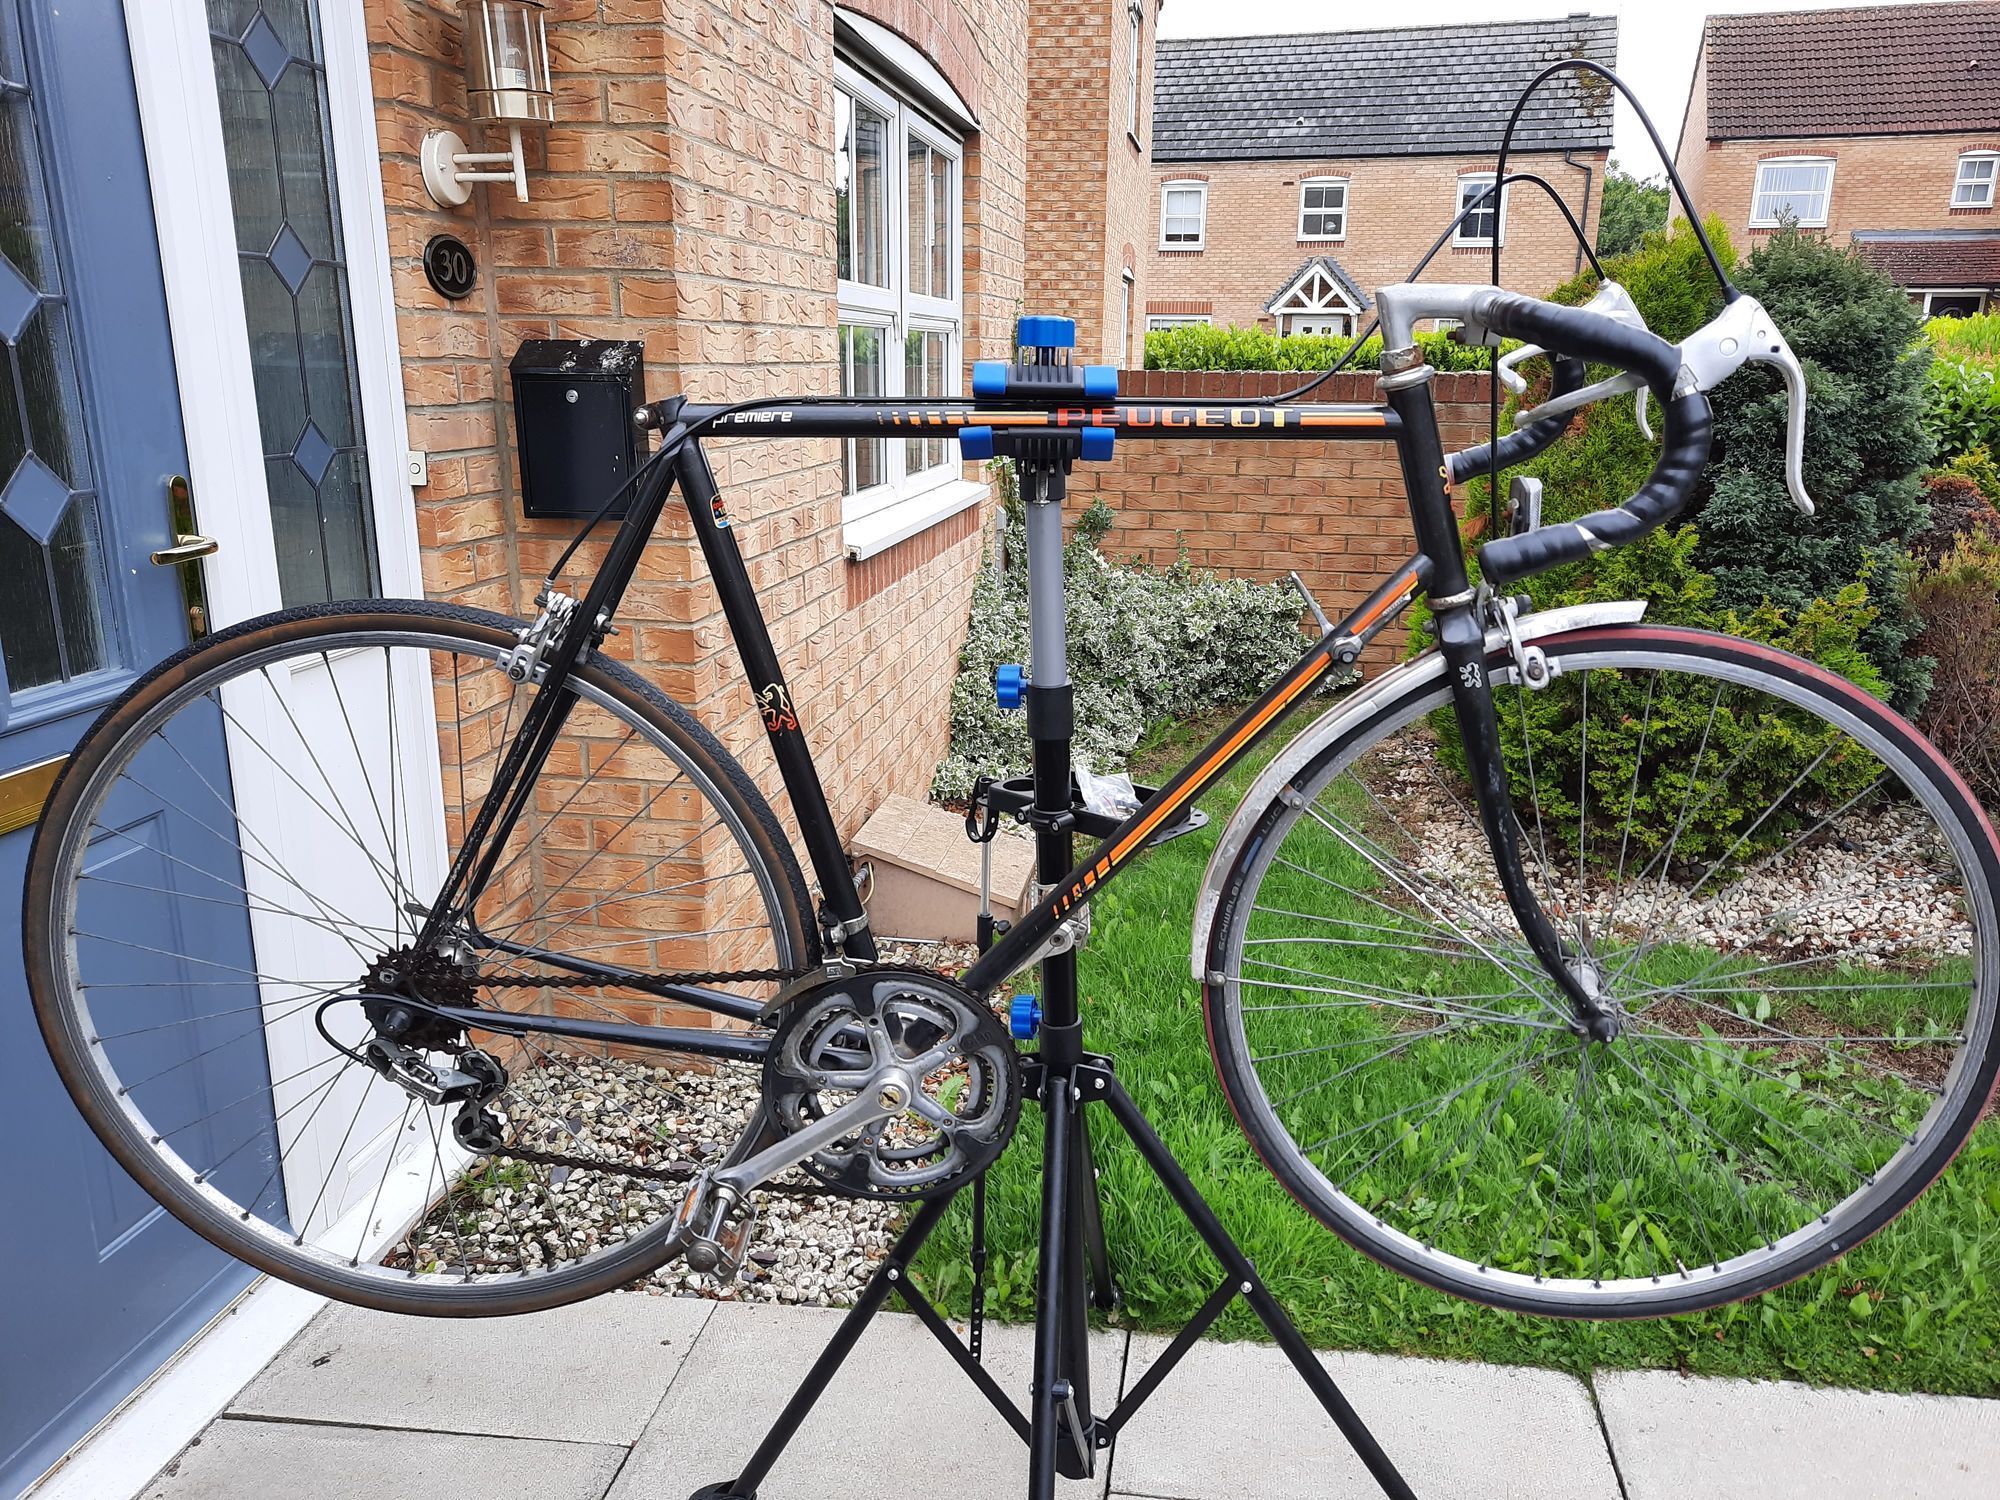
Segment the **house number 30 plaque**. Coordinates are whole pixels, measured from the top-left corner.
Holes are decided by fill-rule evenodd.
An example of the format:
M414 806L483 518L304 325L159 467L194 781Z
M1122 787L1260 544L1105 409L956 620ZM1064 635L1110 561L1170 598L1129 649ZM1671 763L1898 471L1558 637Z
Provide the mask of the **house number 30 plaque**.
M450 235L440 234L428 240L423 255L423 267L429 284L441 295L453 301L463 299L472 291L476 282L477 267L471 250L459 239Z

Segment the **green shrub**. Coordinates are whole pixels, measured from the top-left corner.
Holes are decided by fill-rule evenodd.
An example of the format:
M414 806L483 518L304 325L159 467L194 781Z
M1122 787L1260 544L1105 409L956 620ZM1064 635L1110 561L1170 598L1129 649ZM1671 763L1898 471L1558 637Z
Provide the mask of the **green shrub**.
M1957 454L1981 447L2000 452L2000 367L1970 359L1938 357L1931 362L1923 427L1940 454Z
M1818 504L1814 516L1801 515L1785 490L1783 460L1787 405L1780 377L1766 366L1748 365L1713 393L1715 443L1704 486L1688 517L1702 536L1695 560L1715 577L1717 604L1746 615L1768 601L1792 619L1865 577L1878 615L1861 642L1895 704L1907 712L1921 703L1928 676L1926 660L1910 648L1919 626L1906 598L1907 542L1926 522L1920 477L1934 450L1924 427L1929 349L1918 337L1920 322L1905 293L1852 248L1786 228L1756 249L1737 273L1738 286L1763 302L1806 367L1809 400L1804 462L1807 486Z
M1975 486L1983 497L1991 504L2000 505L2000 463L1996 463L1987 447L1982 445L1957 454L1925 476L1926 483L1939 476L1962 478Z
M1646 705L1643 677L1610 690L1594 673L1588 741L1579 732L1579 683L1562 679L1530 699L1526 727L1510 708L1499 726L1516 796L1527 797L1529 756L1543 812L1562 811L1547 830L1575 846L1583 777L1589 776L1588 804L1602 817L1623 823L1636 769L1641 783L1633 818L1635 847L1657 846L1673 835L1712 695L1693 682ZM1879 622L1866 580L1850 577L1825 598L1784 609L1759 601L1735 610L1720 599L1717 581L1701 567L1702 533L1684 524L1520 584L1539 608L1626 599L1647 600L1647 621L1741 634L1803 654L1881 694L1883 676L1858 644ZM1630 398L1600 403L1580 415L1566 438L1519 471L1543 479L1545 522L1565 521L1628 499L1649 473L1658 448L1639 433ZM1741 751L1749 734L1762 734L1748 765L1731 771L1728 795L1691 812L1675 849L1686 860L1718 857L1812 762L1824 745L1806 722L1750 724L1746 719L1710 736L1710 746L1727 745L1723 761L1708 754L1701 773L1711 778ZM1607 261L1606 271L1628 288L1654 331L1678 341L1720 311L1721 295L1691 228L1679 220L1670 230L1647 235L1632 254ZM1852 791L1850 766L1831 757L1813 772L1807 800L1833 804ZM1587 274L1557 289L1555 300L1579 304L1596 291L1596 277ZM1733 856L1740 860L1785 836L1774 817ZM1435 724L1448 760L1459 762L1455 726L1446 713ZM1731 254L1725 230L1712 220L1707 227L1726 265ZM1641 764L1640 727L1650 711ZM1716 404L1740 397L1730 388Z
M1642 178L1626 172L1614 158L1608 166L1602 187L1600 214L1595 247L1600 257L1622 255L1636 248L1645 234L1665 227L1669 212L1669 190L1663 177Z
M1940 317L1929 320L1924 326L1925 334L1939 354L1956 359L1972 359L2000 365L2000 310L1967 317Z
M1919 727L1946 755L1989 809L2000 809L2000 543L1990 527L1981 526L1960 537L1936 565L1919 575L1911 594L1924 626L1918 647L1935 660L1932 689L1919 718Z
M1539 805L1546 836L1595 859L1615 859L1629 824L1628 864L1644 861L1672 840L1678 862L1747 861L1805 826L1811 806L1835 806L1860 791L1879 770L1867 757L1841 753L1842 732L1767 698L1754 715L1735 703L1716 713L1714 687L1690 678L1673 691L1646 672L1614 673L1590 672L1589 721L1583 724L1582 676L1557 677L1547 689L1509 700L1499 726L1516 801ZM1647 621L1710 628L1776 646L1814 660L1880 695L1885 685L1858 643L1875 618L1866 587L1858 582L1790 617L1767 603L1743 615L1716 608L1714 580L1697 566L1698 533L1686 526L1604 554L1589 577L1564 603L1648 599ZM1434 724L1447 763L1465 769L1454 719L1446 712ZM1806 798L1784 795L1808 774Z
M1303 652L1299 597L1287 587L1224 578L1181 562L1170 568L1111 564L1098 549L1114 518L1101 499L1082 515L1066 548L1068 664L1075 686L1076 758L1102 773L1122 769L1145 731L1162 722L1245 701ZM969 628L951 698L951 748L934 776L933 796L967 797L976 775L1015 776L1031 769L1025 713L998 710L993 695L993 668L1003 663L1028 661L1029 633L1024 527L1017 501L1004 504L999 566L990 556L975 585Z
M1316 335L1279 336L1267 329L1235 326L1187 325L1146 333L1145 368L1165 370L1310 372L1328 369L1350 350L1353 338ZM1446 333L1421 333L1417 339L1433 367L1442 370L1482 370L1488 367L1487 351L1455 343ZM1371 372L1377 368L1381 349L1380 336L1371 336L1347 367Z

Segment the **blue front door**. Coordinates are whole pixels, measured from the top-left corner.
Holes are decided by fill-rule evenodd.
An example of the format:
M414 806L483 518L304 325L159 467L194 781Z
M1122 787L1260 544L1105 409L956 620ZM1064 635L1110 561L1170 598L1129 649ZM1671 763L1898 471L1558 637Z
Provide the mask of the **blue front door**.
M174 568L153 566L149 554L169 542L168 480L187 471L164 296L121 0L0 0L0 663L0 830L22 819L22 807L105 702L142 669L186 643L190 619ZM32 832L0 831L0 1137L10 1144L0 1198L0 1496L12 1496L38 1476L244 1286L252 1276L158 1210L101 1150L57 1083L28 1010L14 912ZM157 893L195 855L165 847L172 820L137 804L113 810L96 866L130 896L116 913L162 1016L184 1016L218 1004L200 978L176 970L171 954L239 940L250 970L247 914L208 900L196 916ZM185 1071L190 1092L221 1088L262 1099L265 1059L238 1047L221 1077L213 1058ZM198 755L203 779L228 787L220 723ZM174 923L207 925L199 948Z

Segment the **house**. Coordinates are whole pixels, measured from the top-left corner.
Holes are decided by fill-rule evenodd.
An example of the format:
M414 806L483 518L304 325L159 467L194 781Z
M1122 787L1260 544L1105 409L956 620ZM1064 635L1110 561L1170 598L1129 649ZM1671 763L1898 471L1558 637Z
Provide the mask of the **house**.
M1151 150L1157 214L1144 305L1149 330L1193 323L1257 326L1285 333L1350 333L1366 322L1372 288L1404 280L1441 230L1490 187L1505 122L1523 88L1549 63L1573 56L1615 65L1617 29L1613 18L1578 15L1556 20L1161 42ZM1542 87L1521 117L1509 169L1543 177L1593 237L1613 126L1609 85L1566 73ZM1581 250L1558 207L1536 187L1516 183L1499 203L1468 214L1425 274L1432 280L1487 280L1495 234L1501 242L1504 285L1543 293L1584 266Z
M1996 218L1996 189L2000 189L2000 3L1902 5L1709 17L1703 31L1675 162L1701 212L1722 217L1739 252L1748 251L1783 223L1792 222L1847 241L1908 289L1927 315L1981 312L2000 289L2000 218Z
M452 0L0 0L0 335L10 417L0 432L0 890L19 892L32 824L57 768L102 704L191 635L269 610L358 594L423 595L521 615L577 523L524 515L508 366L526 340L617 338L643 346L647 395L953 394L974 359L1007 357L1020 310L1075 314L1098 343L1122 316L1118 271L1142 275L1151 176L1135 148L1158 11L1152 0ZM922 795L940 755L989 489L946 443L718 443L711 451L843 829L850 833L892 789ZM252 1277L160 1213L103 1154L59 1089L21 994L17 923L0 921L0 1131L37 1146L11 1184L0 1244L0 1495L27 1487L235 1299ZM608 645L716 730L769 788L771 763L687 521L668 514ZM440 131L506 159L507 127L475 123L467 86L467 19L491 5L547 36L549 124L522 130L518 171L438 193ZM1091 171L1043 159L1046 111L1077 106L1069 78L1092 82ZM297 1321L285 1305L237 1320L210 1370L254 1368ZM153 566L176 531L199 531L220 543L206 563ZM1056 259L1037 260L1065 203L1087 216ZM202 777L224 785L241 739L226 737ZM147 1419L156 1434L189 1416L170 1402Z

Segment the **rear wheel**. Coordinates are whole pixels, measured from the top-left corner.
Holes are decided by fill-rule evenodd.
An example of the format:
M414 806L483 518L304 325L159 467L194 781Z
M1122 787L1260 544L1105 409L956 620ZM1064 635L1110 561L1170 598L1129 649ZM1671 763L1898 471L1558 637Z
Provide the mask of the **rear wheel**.
M1522 1312L1589 1317L1647 1316L1695 1310L1767 1290L1835 1258L1899 1214L1948 1162L1982 1115L2000 1065L1995 1029L1997 852L1993 830L1949 764L1903 720L1854 685L1779 651L1707 633L1630 626L1541 640L1557 677L1530 692L1503 651L1488 660L1531 877L1585 985L1611 1000L1617 1035L1592 1042L1529 951L1500 892L1460 763L1448 689L1433 678L1330 728L1317 754L1257 812L1222 886L1208 954L1207 1017L1223 1088L1260 1153L1300 1203L1357 1247L1420 1282Z
M66 768L35 840L24 903L27 975L39 1022L63 1080L98 1136L145 1189L193 1230L267 1273L346 1301L396 1311L456 1315L520 1312L576 1300L641 1278L680 1247L673 1225L693 1172L730 1154L757 1114L762 1067L510 1027L512 1016L705 1028L715 1017L593 970L793 973L813 960L805 885L767 804L714 738L627 669L600 657L573 677L577 701L482 894L431 949L415 945L448 861L537 689L503 670L517 625L497 615L420 602L383 600L290 611L221 634L154 670L104 714ZM779 982L751 977L712 984L738 1013L754 1014ZM447 1024L430 1006L491 1013L490 1025Z

